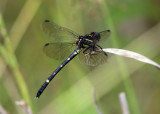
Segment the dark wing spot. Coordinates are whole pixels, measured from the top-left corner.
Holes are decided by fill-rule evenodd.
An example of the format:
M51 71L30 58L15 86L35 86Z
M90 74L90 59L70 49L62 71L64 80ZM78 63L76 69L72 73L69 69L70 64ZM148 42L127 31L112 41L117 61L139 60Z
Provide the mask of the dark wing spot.
M106 31L110 32L112 31L108 30Z
M50 44L48 43L47 43L43 46L48 46Z
M44 22L51 22L49 20L45 20Z

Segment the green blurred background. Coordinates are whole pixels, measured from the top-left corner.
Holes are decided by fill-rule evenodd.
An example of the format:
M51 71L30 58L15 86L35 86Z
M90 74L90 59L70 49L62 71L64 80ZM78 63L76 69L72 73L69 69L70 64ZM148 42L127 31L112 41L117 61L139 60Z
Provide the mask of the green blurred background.
M82 35L94 31L98 32L103 30L110 29L112 32L110 39L105 42L103 42L102 47L107 48L121 48L139 53L148 57L158 63L160 63L160 0L0 0L0 8L1 18L4 20L0 23L3 25L0 29L0 99L0 103L9 114L20 114L24 113L19 107L15 105L15 101L23 100L28 101L32 109L33 113L38 114L98 114L94 105L92 89L95 88L96 95L98 104L104 114L121 114L122 112L118 95L122 92L125 92L127 97L129 108L131 114L160 114L160 71L153 66L139 62L135 60L109 54L108 64L97 67L90 67L80 63L77 57L66 66L53 80L42 95L39 100L34 100L35 95L42 84L55 69L60 65L62 61L56 61L45 56L42 50L44 44L50 41L48 37L41 31L40 24L46 19L53 21L60 25L68 28Z

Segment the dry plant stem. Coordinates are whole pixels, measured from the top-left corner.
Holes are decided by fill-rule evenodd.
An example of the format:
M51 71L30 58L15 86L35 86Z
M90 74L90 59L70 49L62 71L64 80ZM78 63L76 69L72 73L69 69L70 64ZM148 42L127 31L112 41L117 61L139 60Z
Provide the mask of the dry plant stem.
M0 104L0 114L8 114L2 106Z
M22 100L23 101L17 101L15 102L17 106L18 105L26 114L32 114L31 108L29 107L28 103Z
M92 91L94 103L96 109L98 113L99 114L103 114L99 106L98 105L96 98L96 96L95 89L93 87Z
M159 64L144 56L138 53L126 50L122 49L111 48L107 48L102 50L109 53L111 53L122 56L134 59L142 62L150 64L156 67L160 70L160 65Z
M119 94L119 98L122 111L122 114L130 114L128 106L128 104L126 96L124 92L122 92Z

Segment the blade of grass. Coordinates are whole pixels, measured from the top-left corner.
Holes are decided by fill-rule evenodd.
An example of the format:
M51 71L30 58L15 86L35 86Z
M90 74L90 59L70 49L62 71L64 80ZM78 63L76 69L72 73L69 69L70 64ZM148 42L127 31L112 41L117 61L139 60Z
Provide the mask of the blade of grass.
M14 24L9 34L9 36L11 39L11 41L13 45L13 50L15 51L16 48L21 40L22 37L26 31L32 20L41 4L42 0L27 0L21 11L19 15L14 23Z
M118 38L117 35L116 30L114 25L114 21L113 23L112 19L108 6L107 2L103 2L101 3L102 7L101 6L102 10L102 11L106 11L103 13L106 14L105 17L106 21L105 24L108 25L112 32L111 40L112 44L115 48L119 48L119 44L117 38ZM129 99L127 100L130 102L130 106L131 112L136 114L140 114L140 111L137 99L136 98L135 92L134 91L134 87L133 89L132 84L129 78L125 79L127 80L124 80L124 84L126 89L126 93L127 93ZM120 74L122 77L123 78L130 77L128 76L129 74L127 68L122 58L117 58L118 65L119 65L118 67L120 68L121 74Z
M19 15L14 23L13 27L11 29L11 31L10 31L8 36L10 37L12 46L7 44L8 41L5 42L6 49L7 47L8 49L9 51L11 46L14 49L10 49L14 51L15 51L21 39L28 27L31 22L31 21L36 13L38 9L39 8L42 1L43 0L27 0L22 9ZM2 68L0 74L1 75L4 71ZM4 36L6 34L5 31L1 31L4 32ZM4 68L5 69L5 66L3 66ZM2 22L1 24L3 24Z
M24 100L26 100L30 105L32 108L32 105L29 95L28 89L26 84L21 73L19 69L18 63L15 54L14 56L14 51L12 50L11 43L7 34L7 33L4 22L2 16L2 14L0 14L0 28L2 32L3 30L2 36L4 39L5 42L6 40L5 45L7 49L3 48L5 47L0 44L0 53L3 57L6 62L11 68L16 80L22 96Z
M26 30L31 22L31 20L32 20L40 5L42 1L43 0L27 0L21 11L14 24L10 31L9 36L10 37L12 41L11 42L13 43L8 43L11 41L8 41L5 37L4 41L5 39L5 45L9 52L13 52L14 54L14 52ZM24 91L27 90L26 86L22 77L22 75L19 70L18 67L19 66L15 66L16 69L14 71L15 77L20 88L22 95L25 100L26 98L29 103L33 111L33 108L31 104L31 101L29 97L28 91ZM2 64L5 66L2 66L3 69L1 69L0 75L3 73L6 67L5 64ZM2 30L4 36L6 37L6 33L4 28L4 31ZM10 61L15 61L17 62L15 57L10 59L12 60ZM7 65L9 62L10 60L5 57L8 61L8 63L6 63ZM3 48L2 49L2 45L1 47L2 51L5 52ZM1 23L2 25L3 27L3 23ZM9 64L10 65L12 66L12 64ZM13 46L10 45L13 44ZM6 53L2 54L5 55L5 54ZM7 36L8 38L8 35Z

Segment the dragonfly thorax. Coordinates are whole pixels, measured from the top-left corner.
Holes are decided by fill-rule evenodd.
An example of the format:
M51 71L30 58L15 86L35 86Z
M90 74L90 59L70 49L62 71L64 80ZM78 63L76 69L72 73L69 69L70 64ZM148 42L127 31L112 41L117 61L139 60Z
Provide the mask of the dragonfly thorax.
M91 32L90 34L86 34L86 35L79 36L79 40L75 43L81 48L85 48L88 47L95 46L100 39L100 34L96 32Z

